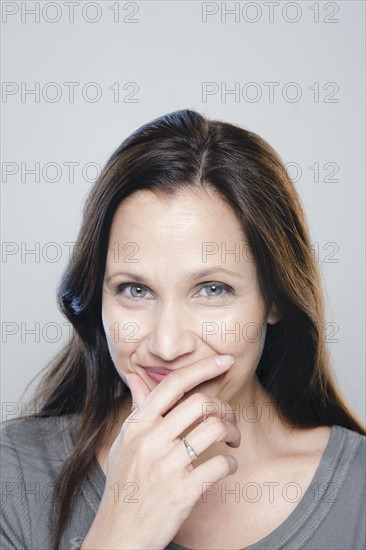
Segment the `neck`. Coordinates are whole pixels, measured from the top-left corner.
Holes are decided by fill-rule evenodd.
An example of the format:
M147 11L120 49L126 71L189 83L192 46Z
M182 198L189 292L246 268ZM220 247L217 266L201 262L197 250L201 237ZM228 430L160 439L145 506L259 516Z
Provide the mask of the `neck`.
M291 436L296 430L281 420L276 410L274 398L263 388L255 374L231 399L226 396L218 396L224 401L229 404L235 415L238 428L241 434L241 442L238 448L229 447L224 441L212 445L207 449L199 454L198 458L194 463L196 467L219 454L226 455L231 455L235 457L239 465L251 466L264 461L288 448L291 441ZM232 414L226 407L217 413L222 420L229 420ZM189 443L189 434L193 430L192 426L181 433L180 438L186 437ZM198 426L201 420L193 426Z

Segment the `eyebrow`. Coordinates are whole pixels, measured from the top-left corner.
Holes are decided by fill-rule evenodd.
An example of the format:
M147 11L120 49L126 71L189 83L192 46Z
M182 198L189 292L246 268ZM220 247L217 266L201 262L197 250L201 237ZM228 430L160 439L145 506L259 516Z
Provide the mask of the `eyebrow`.
M214 274L227 274L241 279L243 275L221 267L222 266L215 266L208 269L199 271L191 274L186 278L190 281L195 281ZM115 276L125 276L130 278L140 283L145 284L149 283L148 279L138 274L129 272L117 272L112 274L105 278L105 281L108 282Z

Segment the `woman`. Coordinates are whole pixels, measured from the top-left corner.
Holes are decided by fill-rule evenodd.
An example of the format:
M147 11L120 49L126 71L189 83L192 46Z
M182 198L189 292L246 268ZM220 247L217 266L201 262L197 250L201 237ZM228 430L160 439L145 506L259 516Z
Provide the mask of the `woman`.
M360 549L365 547L364 503L365 493L364 462L366 428L347 405L336 384L324 342L323 296L300 200L277 153L260 136L227 123L209 120L196 112L184 109L156 119L130 135L110 158L87 201L77 247L59 288L59 305L74 327L73 338L48 368L34 399L40 410L32 416L2 425L3 473L7 484L3 497L2 548L32 548L217 549L248 548Z

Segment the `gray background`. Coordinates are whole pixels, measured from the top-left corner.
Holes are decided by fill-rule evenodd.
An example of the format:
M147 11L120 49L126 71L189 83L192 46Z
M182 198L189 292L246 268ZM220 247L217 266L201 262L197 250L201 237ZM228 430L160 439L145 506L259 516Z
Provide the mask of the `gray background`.
M142 124L158 116L182 108L194 108L208 116L232 122L260 134L279 152L299 190L310 226L315 253L325 280L327 307L325 331L338 382L351 407L365 420L364 291L364 152L365 144L364 1L320 2L119 2L119 14L115 2L79 2L73 14L64 2L39 2L39 13L31 15L36 2L2 2L2 107L3 129L2 156L2 334L1 393L3 418L21 410L26 399L21 395L26 386L68 338L68 326L56 307L55 290L69 255L70 246L63 243L75 242L83 204L98 169L126 136ZM67 82L79 83L72 102ZM28 170L39 164L39 183ZM39 98L24 92L39 85ZM269 82L277 83L271 98ZM74 177L70 177L69 163L74 163ZM213 93L203 94L206 85ZM224 93L234 89L238 95ZM35 248L36 254L25 254ZM97 90L101 97L94 101Z

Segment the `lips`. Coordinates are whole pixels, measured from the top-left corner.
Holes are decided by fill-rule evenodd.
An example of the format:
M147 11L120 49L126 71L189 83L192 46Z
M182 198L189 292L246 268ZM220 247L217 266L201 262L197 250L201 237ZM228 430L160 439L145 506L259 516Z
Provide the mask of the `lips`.
M171 371L171 369L169 369L161 367L145 367L146 370L152 373L168 375Z
M149 376L152 380L158 383L166 377L171 371L171 370L159 367L145 367L145 370Z

